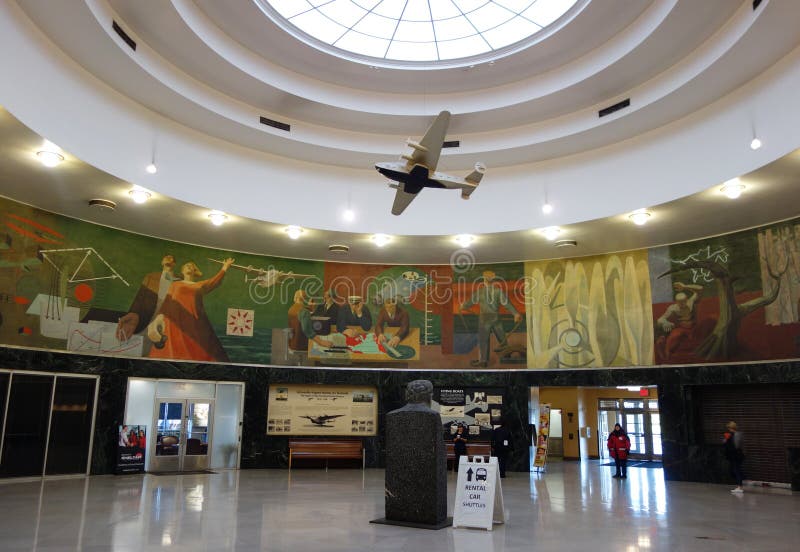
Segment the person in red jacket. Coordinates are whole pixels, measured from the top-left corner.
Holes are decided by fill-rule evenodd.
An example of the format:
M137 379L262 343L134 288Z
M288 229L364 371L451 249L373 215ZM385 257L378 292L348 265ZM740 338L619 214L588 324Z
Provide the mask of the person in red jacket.
M608 437L607 445L611 455L615 459L616 472L613 478L627 478L627 460L631 445L630 440L625 431L620 424L615 424L613 432Z

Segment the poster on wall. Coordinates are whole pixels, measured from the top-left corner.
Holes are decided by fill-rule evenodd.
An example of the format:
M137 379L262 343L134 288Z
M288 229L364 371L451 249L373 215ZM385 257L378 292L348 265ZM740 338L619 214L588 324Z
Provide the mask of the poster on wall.
M548 444L550 421L550 413L551 405L546 403L540 404L539 427L534 460L534 468L538 471L543 471L545 467L546 463Z
M353 436L364 437L377 435L377 388L364 386L314 385L290 384L274 384L269 387L267 434L281 436L297 435L318 436Z
M136 473L144 472L146 453L146 447L147 441L145 425L120 425L118 428L118 441L117 464L116 474Z
M432 408L440 413L442 419L445 440L449 441L456 432L459 424L465 426L465 433L477 441L490 441L493 428L500 423L502 417L505 392L504 388L488 387L450 387L446 388L435 388L432 403Z

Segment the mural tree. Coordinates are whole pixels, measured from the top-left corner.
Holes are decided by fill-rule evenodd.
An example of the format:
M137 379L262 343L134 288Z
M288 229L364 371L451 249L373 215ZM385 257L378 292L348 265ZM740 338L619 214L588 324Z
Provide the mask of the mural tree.
M716 359L722 360L731 359L738 351L738 332L743 318L758 309L765 307L775 301L779 295L781 284L781 278L788 268L788 256L784 255L785 262L782 269L775 271L768 259L763 259L766 264L769 275L776 282L774 287L768 294L740 304L736 302L734 283L740 278L731 274L728 268L717 261L703 260L690 260L658 276L660 278L671 274L683 272L693 269L705 270L713 276L716 283L719 301L719 315L713 330L698 347L695 352L707 360Z

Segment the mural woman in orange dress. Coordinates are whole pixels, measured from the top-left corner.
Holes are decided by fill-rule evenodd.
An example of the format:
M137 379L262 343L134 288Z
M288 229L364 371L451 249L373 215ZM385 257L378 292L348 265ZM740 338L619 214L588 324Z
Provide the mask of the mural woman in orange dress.
M202 274L195 262L187 262L181 268L183 279L173 282L158 314L148 328L148 336L155 344L148 355L152 358L179 359L228 362L228 357L211 325L204 308L203 297L220 285L227 270L234 261L231 257L224 261L220 270L211 279L196 281Z

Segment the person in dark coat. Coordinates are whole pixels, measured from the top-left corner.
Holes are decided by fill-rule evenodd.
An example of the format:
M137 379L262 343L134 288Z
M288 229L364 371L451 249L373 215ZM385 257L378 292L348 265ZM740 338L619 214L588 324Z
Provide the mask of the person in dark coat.
M727 425L727 430L724 435L724 445L725 455L730 465L731 472L736 482L737 487L730 491L735 494L743 493L742 482L743 484L743 476L742 465L744 461L743 444L743 434L738 431L736 422L730 421Z
M607 445L611 455L615 462L616 472L613 478L627 478L627 460L631 445L630 440L624 429L619 424L615 424L614 429L608 438Z
M458 472L460 457L467 454L466 443L468 442L464 433L464 428L463 424L459 424L453 440L454 446L454 453L455 457L454 462L454 471Z
M497 457L500 476L502 478L506 478L506 469L507 461L510 451L513 448L510 430L506 427L503 419L500 419L499 424L494 429L492 435L492 450L495 457Z

